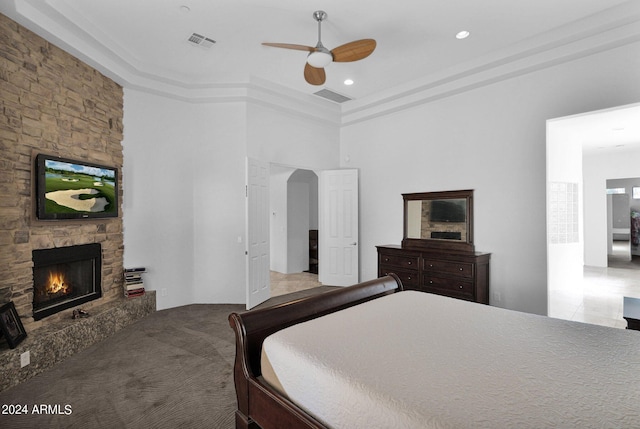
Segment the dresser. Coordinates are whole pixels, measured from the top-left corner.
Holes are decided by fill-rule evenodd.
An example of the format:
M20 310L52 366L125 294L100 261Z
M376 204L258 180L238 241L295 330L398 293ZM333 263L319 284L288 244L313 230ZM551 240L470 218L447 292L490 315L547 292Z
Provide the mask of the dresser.
M378 276L381 277L391 273L397 274L406 289L418 290L486 304L489 304L489 267L490 253L472 252L455 252L438 249L411 249L396 245L377 246L378 254Z

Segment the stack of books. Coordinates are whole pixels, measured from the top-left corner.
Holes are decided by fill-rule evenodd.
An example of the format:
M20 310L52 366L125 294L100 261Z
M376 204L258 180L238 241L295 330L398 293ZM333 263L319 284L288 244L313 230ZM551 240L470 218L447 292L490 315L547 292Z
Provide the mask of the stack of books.
M145 292L144 283L141 275L147 271L144 267L137 267L135 268L125 268L124 273L124 293L125 297L131 298L144 295Z

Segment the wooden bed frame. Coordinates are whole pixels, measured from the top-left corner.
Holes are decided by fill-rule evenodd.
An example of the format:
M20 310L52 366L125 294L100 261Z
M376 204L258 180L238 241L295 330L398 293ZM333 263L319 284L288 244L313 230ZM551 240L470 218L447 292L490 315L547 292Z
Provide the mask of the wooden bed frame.
M236 335L236 354L234 368L234 378L238 407L235 414L236 428L248 429L317 428L327 427L269 386L262 378L260 365L262 344L266 337L289 326L312 319L377 298L403 290L402 284L397 276L391 274L382 278L284 303L267 308L238 313L232 313L229 317L229 322Z

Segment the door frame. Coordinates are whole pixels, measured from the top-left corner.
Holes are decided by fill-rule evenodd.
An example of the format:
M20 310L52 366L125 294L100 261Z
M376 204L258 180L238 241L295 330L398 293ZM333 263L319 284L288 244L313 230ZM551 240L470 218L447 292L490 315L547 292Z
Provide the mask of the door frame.
M250 289L249 278L250 274L249 269L249 253L248 249L249 245L249 203L247 197L247 204L246 213L245 215L247 240L246 251L247 256L246 263L246 284L247 308L250 308L249 303ZM323 171L340 170L356 170L359 181L359 171L356 169L317 169L298 166L292 166L270 162L265 162L269 172L271 164L279 165L285 167L290 167L295 170L297 169L313 171L317 175L319 179ZM359 279L359 242L356 242L356 249L357 269L356 278ZM270 284L269 277L270 267L267 263L266 272L267 281L270 297ZM270 222L270 215L268 209L264 215L263 215L267 222ZM318 213L319 221L319 228L321 227L320 220L321 213ZM267 256L270 257L270 250L267 246ZM319 200L318 206L318 210L321 211L321 204ZM359 209L359 200L356 201L357 208ZM267 234L270 234L269 225L267 228ZM249 166L248 161L247 160L247 175ZM356 211L356 216L359 220L359 215ZM320 179L318 182L319 189L320 187ZM323 264L321 260L319 264ZM318 191L320 194L320 189Z

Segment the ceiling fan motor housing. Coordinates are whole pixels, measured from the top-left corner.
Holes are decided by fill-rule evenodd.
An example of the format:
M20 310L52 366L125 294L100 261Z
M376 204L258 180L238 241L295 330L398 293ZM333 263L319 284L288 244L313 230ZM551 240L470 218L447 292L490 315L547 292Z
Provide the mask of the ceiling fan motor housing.
M333 57L329 50L322 46L315 51L310 53L307 58L308 64L314 67L319 68L323 68L329 65L333 61Z

